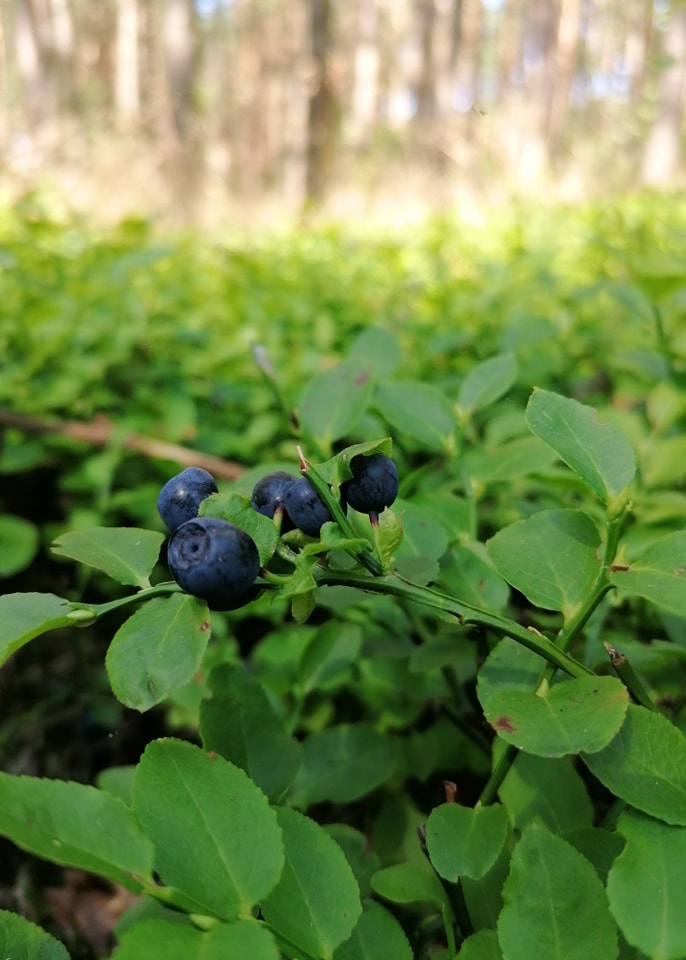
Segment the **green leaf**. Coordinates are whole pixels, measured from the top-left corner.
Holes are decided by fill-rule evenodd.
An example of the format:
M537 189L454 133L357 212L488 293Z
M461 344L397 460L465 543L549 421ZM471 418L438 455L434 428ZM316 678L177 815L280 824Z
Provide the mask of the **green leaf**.
M527 405L526 418L531 431L545 441L603 502L609 505L621 495L633 480L636 468L634 452L630 442L614 423L601 421L594 409L579 402L542 389L535 389Z
M434 867L441 876L453 883L464 876L479 879L492 867L505 844L509 833L509 824L506 809L498 804L472 809L456 803L446 803L432 809L426 824L426 841L428 853Z
M632 562L628 570L616 570L611 573L611 580L615 586L630 595L641 596L661 608L686 618L686 531L680 530L662 537L645 550L636 562Z
M274 554L279 538L273 519L265 516L250 506L250 498L242 496L234 490L211 495L201 502L198 515L219 518L231 523L245 531L253 540L257 547L261 565L264 566Z
M481 483L489 485L522 477L549 469L556 459L555 453L540 438L533 436L517 437L510 441L499 444L493 448L473 448L465 453L463 460L468 475Z
M624 847L624 842L617 832L599 827L592 827L588 826L564 832L564 838L586 857L593 866L601 880L605 883L612 864Z
M413 960L413 954L408 940L401 926L391 913L380 904L372 900L366 900L363 904L363 911L350 938L337 948L334 954L334 960L400 960Z
M591 826L593 819L593 808L583 781L569 758L543 758L521 752L516 757L513 764L499 789L499 796L516 827L521 830L536 819L542 822L553 832L560 833Z
M506 690L495 692L481 703L487 720L502 739L527 752L544 757L557 757L581 752L594 753L607 746L620 728L629 702L627 690L618 679L611 677L585 677L561 681L549 688L542 694L517 690Z
M524 830L512 856L510 873L503 890L505 904L498 920L498 937L505 960L530 960L538 956L554 960L615 960L618 953L616 930L608 909L604 888L591 864L567 842L551 833L543 825L533 824Z
M506 582L496 571L484 545L477 542L465 542L453 545L448 555L448 561L441 564L439 581L447 587L449 593L455 598L478 608L491 612L503 609L508 601L510 591Z
M582 758L591 772L613 793L641 811L673 825L686 826L686 736L663 715L630 703L623 725L615 737L604 750L590 755L583 754Z
M23 518L12 515L0 515L0 578L6 578L14 575L28 566L34 558L37 552L39 544L38 528L34 524Z
M299 664L298 681L304 693L308 693L315 689L322 688L329 683L334 682L347 675L349 667L358 660L363 640L363 632L360 625L335 621L330 621L319 628L305 650Z
M483 928L494 929L503 906L503 900L502 891L509 872L511 851L508 844L502 850L495 863L487 873L477 881L465 876L460 880L460 884L468 913L472 922L473 928L478 930Z
M64 945L39 927L23 917L5 910L0 910L0 957L10 960L69 960L69 955Z
M72 608L69 601L52 594L30 592L6 594L0 597L0 665L25 644L36 637L51 630L66 626L72 626L74 622L70 615Z
M424 904L428 903L441 909L447 905L447 896L435 872L427 866L423 867L413 863L405 862L383 868L372 876L372 888L378 895L391 902L406 905Z
M445 527L435 516L411 502L399 499L394 505L393 512L399 516L402 524L402 541L399 545L396 555L400 558L413 557L417 556L425 558L438 560L444 555L448 547L448 537Z
M437 387L431 384L418 381L408 381L397 383L390 382L378 385L375 397L375 404L388 422L399 434L408 436L423 446L437 453L452 454L455 448L456 417L452 405L444 393Z
M136 769L135 765L124 765L122 766L110 767L98 773L95 779L96 784L100 789L105 790L114 796L122 800L127 806L131 806L132 802L132 787Z
M497 571L505 580L521 592L535 605L545 609L561 611L566 619L573 617L590 593L600 571L601 561L598 552L600 536L597 528L588 515L577 509L563 509L541 511L524 520L518 521L502 529L487 542L487 549Z
M106 669L115 696L124 704L141 712L149 709L166 698L170 693L191 681L199 668L211 633L211 625L206 604L186 594L175 593L167 597L156 597L146 602L115 632L106 657Z
M686 911L684 907L684 896L686 889L686 828L670 826L631 810L627 810L618 821L617 830L626 839L626 845L609 872L607 888L611 911L627 941L654 960L682 960L686 955Z
M457 960L502 960L502 955L499 944L496 930L483 929L467 938L463 943L457 956Z
M111 956L113 960L205 960L279 960L279 953L273 937L265 925L251 919L238 920L231 923L222 923L205 932L193 926L187 926L161 919L148 919L137 923L120 936L120 944Z
M378 377L386 377L390 376L403 359L402 349L395 334L391 331L383 327L366 327L354 340L348 352L347 359L360 367L365 367L371 370Z
M400 747L396 739L366 723L348 724L342 723L310 735L303 743L304 754L302 767L291 789L291 798L294 803L305 806L327 800L339 803L350 803L370 793L392 777L400 760Z
M482 706L495 696L505 691L521 691L529 693L537 687L541 679L543 670L540 657L534 652L508 637L499 640L479 670L477 691L478 699Z
M140 890L138 878L151 879L153 851L148 839L144 836L132 812L123 802L104 791L78 783L0 773L0 833L19 847L52 862L104 876L134 891Z
M362 833L346 824L335 823L323 825L326 831L342 849L357 881L361 896L365 897L371 895L371 877L380 867L380 859L377 853L370 849L368 838Z
M328 450L334 442L350 434L358 421L367 409L373 391L372 366L358 361L344 361L313 377L302 391L298 406L300 425L305 433L315 438L324 450Z
M149 576L158 560L161 546L165 538L163 533L137 528L118 528L94 527L87 530L66 533L57 539L52 548L52 552L59 556L67 557L105 572L117 582L142 588L149 586Z
M351 869L340 847L317 823L294 810L279 807L276 812L282 832L286 855L286 863L279 882L261 906L263 917L277 936L285 939L309 957L331 960L335 949L350 937L362 910L358 887Z
M269 893L280 877L284 860L283 845L275 814L268 804L265 796L243 771L219 756L207 753L192 744L172 739L161 739L149 744L142 755L134 781L133 798L136 816L155 846L155 867L164 883L177 889L189 899L189 909L228 920L249 916L253 906Z
M202 701L200 708L200 729L205 749L216 752L243 769L271 800L278 801L292 782L301 763L302 749L301 744L285 733L275 714L270 701L257 679L242 666L220 664L214 668L209 677L210 698Z
M517 364L514 355L510 353L505 353L490 358L478 364L471 369L461 384L458 395L458 407L463 415L468 418L476 411L493 403L507 392L515 381L517 374Z

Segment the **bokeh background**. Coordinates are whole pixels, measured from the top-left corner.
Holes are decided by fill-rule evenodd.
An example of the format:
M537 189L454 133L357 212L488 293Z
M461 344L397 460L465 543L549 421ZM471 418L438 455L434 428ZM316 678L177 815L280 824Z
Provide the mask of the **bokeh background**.
M573 200L646 186L672 189L683 184L684 94L686 90L686 4L671 0L2 0L0 7L0 192L6 200L37 187L90 216L110 221L135 210L183 224L249 223L320 209L346 216L389 215L455 204L499 203L513 193L544 199Z

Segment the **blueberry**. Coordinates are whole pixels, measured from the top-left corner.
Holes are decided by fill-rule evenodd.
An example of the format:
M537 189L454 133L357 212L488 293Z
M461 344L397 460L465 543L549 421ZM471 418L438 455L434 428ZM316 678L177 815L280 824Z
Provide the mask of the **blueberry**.
M253 489L251 500L251 507L269 518L273 518L277 507L283 507L284 498L289 487L298 481L297 477L284 471L276 471L262 478ZM285 532L285 527L281 527Z
M173 531L185 522L197 516L201 502L209 496L218 492L215 480L209 472L200 467L189 467L167 481L160 491L157 502L158 511L165 524Z
M307 478L302 476L289 486L284 496L283 503L284 509L295 526L308 535L314 538L318 538L321 527L324 523L332 520L330 513Z
M167 560L171 575L184 591L206 601L213 609L224 610L232 608L252 587L260 569L260 561L258 551L254 541L244 530L224 520L211 517L198 517L181 524L172 534L168 542Z
M394 462L384 454L377 453L368 456L362 455L355 456L350 463L353 479L344 482L341 486L342 495L350 506L360 513L377 514L394 502L398 494L399 484L398 472Z

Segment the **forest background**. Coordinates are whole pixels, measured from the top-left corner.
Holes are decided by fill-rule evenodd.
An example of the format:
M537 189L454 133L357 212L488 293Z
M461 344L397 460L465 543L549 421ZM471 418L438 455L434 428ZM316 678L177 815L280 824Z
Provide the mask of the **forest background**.
M629 190L639 185L674 188L683 182L683 103L686 90L686 4L667 0L97 0L4 0L0 5L0 188L6 200L39 186L92 217L111 219L136 210L181 223L212 224L266 221L318 207L343 215L394 214L435 206L499 203L514 192L541 199L572 199Z

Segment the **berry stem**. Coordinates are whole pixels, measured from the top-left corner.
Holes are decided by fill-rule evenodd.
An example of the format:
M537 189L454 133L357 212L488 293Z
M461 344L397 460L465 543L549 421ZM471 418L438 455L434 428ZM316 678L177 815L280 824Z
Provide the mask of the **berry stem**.
M307 460L303 454L302 450L298 445L297 449L300 460L300 468L302 473L307 476L318 495L325 505L347 539L353 540L360 539L345 515L339 502L333 495L327 482ZM382 576L384 572L382 566L370 550L363 547L354 552L354 556L375 576Z

